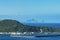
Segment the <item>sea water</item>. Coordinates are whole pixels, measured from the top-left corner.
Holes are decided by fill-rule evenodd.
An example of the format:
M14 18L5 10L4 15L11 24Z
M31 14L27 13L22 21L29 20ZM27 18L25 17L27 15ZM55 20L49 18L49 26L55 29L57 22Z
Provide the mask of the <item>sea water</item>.
M5 36L1 35L0 36L0 40L60 40L60 36L54 36L56 37L52 36L54 37L11 37L8 35L3 35Z
M32 26L46 26L51 27L49 26L54 27L60 27L60 23L24 23L24 24Z

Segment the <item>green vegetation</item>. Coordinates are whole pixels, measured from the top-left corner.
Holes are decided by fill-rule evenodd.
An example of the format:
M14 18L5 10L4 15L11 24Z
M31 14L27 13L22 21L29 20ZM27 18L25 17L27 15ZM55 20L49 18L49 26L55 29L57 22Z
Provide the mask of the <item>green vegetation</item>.
M40 29L42 29L43 33L46 32L60 32L60 28L56 27L49 27L45 26L43 27L39 26L41 27L33 26L25 25L15 20L1 20L0 23L0 32L40 32Z

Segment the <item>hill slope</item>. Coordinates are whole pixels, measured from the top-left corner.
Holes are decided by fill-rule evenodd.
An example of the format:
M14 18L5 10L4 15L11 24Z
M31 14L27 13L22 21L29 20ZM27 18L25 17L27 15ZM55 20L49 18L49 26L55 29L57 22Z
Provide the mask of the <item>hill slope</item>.
M40 32L40 29L42 29L43 33L46 32L60 32L60 28L52 27L42 26L44 27L38 26L40 27L34 26L25 25L15 20L11 20L5 19L7 20L1 20L0 23L0 32Z

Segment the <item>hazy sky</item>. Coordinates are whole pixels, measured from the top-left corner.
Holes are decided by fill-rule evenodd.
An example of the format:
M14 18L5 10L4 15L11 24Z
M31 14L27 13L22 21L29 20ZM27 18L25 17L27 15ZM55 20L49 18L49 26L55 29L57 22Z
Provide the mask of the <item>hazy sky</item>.
M19 21L24 22L31 19L35 19L36 21L41 22L41 20L44 20L46 22L52 23L52 22L56 23L54 22L58 23L59 22L60 24L60 0L0 0L0 19L15 19Z

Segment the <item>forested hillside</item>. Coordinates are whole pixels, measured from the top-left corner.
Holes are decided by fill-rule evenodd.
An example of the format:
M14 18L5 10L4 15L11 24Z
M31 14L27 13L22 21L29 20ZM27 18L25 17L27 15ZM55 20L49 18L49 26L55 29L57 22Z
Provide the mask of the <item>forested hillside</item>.
M15 20L11 20L5 19L7 20L0 20L0 32L40 32L40 29L42 29L43 33L46 32L60 32L60 28L56 27L51 27L45 26L41 27L43 26L36 27L38 26L33 26L25 25Z

